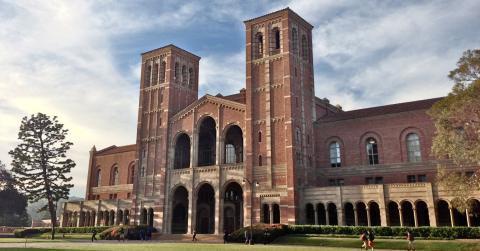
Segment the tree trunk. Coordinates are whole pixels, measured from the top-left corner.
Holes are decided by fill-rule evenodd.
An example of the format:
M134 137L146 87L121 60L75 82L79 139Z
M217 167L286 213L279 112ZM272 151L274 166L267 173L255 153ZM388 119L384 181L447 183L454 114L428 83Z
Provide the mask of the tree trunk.
M51 223L51 239L54 240L55 236L55 232L56 222L56 210L52 199L50 197L48 200L48 207L50 215Z

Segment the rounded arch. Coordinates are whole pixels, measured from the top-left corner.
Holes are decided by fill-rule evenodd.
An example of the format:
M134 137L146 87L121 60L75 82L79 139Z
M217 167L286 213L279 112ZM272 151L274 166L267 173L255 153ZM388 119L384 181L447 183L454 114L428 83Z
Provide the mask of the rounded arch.
M309 225L314 225L315 223L315 211L314 207L312 203L307 203L305 207L305 223Z
M380 208L378 203L376 201L372 200L368 202L368 207L370 219L370 226L380 226L381 224Z
M263 57L264 51L263 47L264 41L264 37L262 32L260 31L259 31L255 33L254 40L252 48L253 48L253 53L254 59L258 59Z
M345 225L348 226L355 226L355 216L354 207L352 203L347 201L346 203L345 201L343 208L344 208L345 218Z
M450 203L446 200L442 199L438 199L436 203L437 213L436 211L438 223L439 226L452 226L450 214Z
M224 140L224 158L223 162L227 164L236 163L243 163L243 146L244 142L243 137L243 132L240 126L233 124L229 124L224 130L224 136L223 134Z
M97 166L95 170L96 170L95 173L95 186L98 187L102 186L102 181L101 176L102 178L102 174L101 170L102 171L100 166Z
M419 138L420 148L421 157L423 158L424 156L426 157L429 151L425 148L423 143L425 142L425 136L422 130L416 127L406 127L400 132L398 140L399 144L400 144L401 156L403 162L408 161L407 135L412 134L417 134Z
M188 224L189 196L187 188L182 184L177 184L171 191L171 208L172 212L171 227L171 233L176 234L184 234L187 232Z
M355 207L357 214L357 222L359 226L368 226L368 221L367 208L367 204L362 201L358 201L355 203Z
M216 142L217 122L213 117L209 116L204 116L198 120L198 156L197 158L198 162L198 166L207 166L214 165L216 160Z
M280 223L280 219L281 215L280 212L280 208L279 204L275 203L273 203L272 205L273 209L272 207L273 213L273 224L278 224Z
M319 202L321 203L317 203L316 206L317 211L318 223L320 225L327 225L326 221L327 217L326 208L324 204L324 203Z
M198 233L210 234L214 232L215 228L215 191L214 186L207 182L200 183L196 192L197 196L196 207L196 229Z
M474 198L469 198L467 201L467 202L469 206L469 212L468 216L470 219L470 225L476 227L480 226L480 202L478 199Z
M427 203L423 200L416 200L414 206L415 204L415 210L416 210L418 226L430 226L429 213L429 211Z
M262 206L262 222L265 224L270 224L270 205L266 203L263 203Z
M109 184L112 185L119 185L120 183L120 179L119 181L120 175L120 171L119 167L117 163L113 164L110 170L110 180Z
M189 168L190 166L190 159L191 143L189 135L185 133L180 133L176 135L174 146L175 144L174 151L174 160L173 165L174 163L174 169L178 169Z
M387 205L387 215L388 225L391 226L399 226L401 225L400 221L399 204L399 203L393 200L390 200Z
M368 153L367 146L368 143L367 140L374 139L376 143L377 147L376 146L377 154L377 161L376 165L382 163L383 149L383 144L381 136L377 132L371 131L369 131L365 133L360 137L359 146L361 157L363 164L368 165L372 163ZM374 158L373 156L373 161L375 161Z
M128 166L128 173L127 180L127 184L132 184L134 183L136 170L135 169L135 161L131 161Z
M224 231L230 233L238 229L243 226L243 207L244 203L243 194L243 189L240 183L231 180L225 184L222 190L223 206L223 219Z
M409 200L405 199L400 202L400 205L403 222L403 226L411 226L411 227L415 226L413 207L413 202L412 202Z
M336 204L332 202L331 202L327 204L328 220L329 220L328 224L331 225L338 225L338 221L337 208Z
M324 144L326 149L329 149L323 154L325 154L325 158L332 168L333 167L338 167L345 166L345 147L343 141L340 137L336 136L331 136L326 139ZM333 144L336 144L336 146L332 147Z

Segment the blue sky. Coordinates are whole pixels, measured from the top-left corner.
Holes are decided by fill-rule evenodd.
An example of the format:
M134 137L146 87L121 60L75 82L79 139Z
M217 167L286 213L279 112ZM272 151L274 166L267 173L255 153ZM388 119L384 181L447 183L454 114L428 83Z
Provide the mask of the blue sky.
M72 173L75 185L72 195L84 196L88 161L88 151L94 143L98 149L114 144L118 145L134 143L140 69L140 53L172 43L202 57L200 67L200 94L234 93L245 86L245 38L243 21L288 6L314 25L313 40L316 96L329 98L333 104L340 104L347 110L441 96L446 95L453 84L446 77L464 50L478 47L480 43L480 1L346 1L340 0L254 1L9 1L0 0L0 161L9 164L11 160L7 153L17 144L16 138L21 118L29 114L40 112L58 116L70 131L70 139L75 144L70 155L78 164Z

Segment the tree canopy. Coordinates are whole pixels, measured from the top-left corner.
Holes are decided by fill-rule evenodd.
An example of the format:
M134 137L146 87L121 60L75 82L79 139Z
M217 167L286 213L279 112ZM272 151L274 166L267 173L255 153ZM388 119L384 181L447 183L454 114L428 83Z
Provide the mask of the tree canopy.
M74 161L66 157L67 152L74 143L65 140L69 130L63 128L63 124L59 123L56 117L51 118L45 114L39 113L22 119L18 136L20 142L16 148L9 152L13 159L12 164L12 171L20 186L31 202L36 202L46 198L48 204L40 210L48 210L52 224L52 239L54 239L54 229L57 222L56 215L56 204L61 199L68 199L69 191L74 185L70 183L73 177L67 176L75 165Z
M6 169L4 164L0 160L0 201L9 203L0 203L0 226L28 226L29 221L26 206L27 208L27 200L26 196L20 193L16 188L17 183L10 173Z

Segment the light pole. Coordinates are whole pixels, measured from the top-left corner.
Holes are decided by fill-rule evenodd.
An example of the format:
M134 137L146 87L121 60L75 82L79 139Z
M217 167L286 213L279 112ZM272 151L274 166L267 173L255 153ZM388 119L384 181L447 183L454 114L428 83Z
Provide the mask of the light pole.
M259 185L258 181L252 180L251 182L248 178L244 177L242 183L243 184L248 183L251 189L250 206L251 204L250 211L250 245L253 245L253 191L254 187L260 186Z

